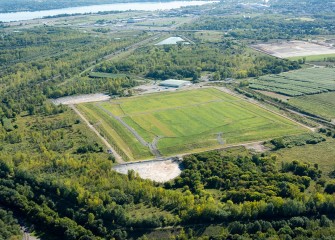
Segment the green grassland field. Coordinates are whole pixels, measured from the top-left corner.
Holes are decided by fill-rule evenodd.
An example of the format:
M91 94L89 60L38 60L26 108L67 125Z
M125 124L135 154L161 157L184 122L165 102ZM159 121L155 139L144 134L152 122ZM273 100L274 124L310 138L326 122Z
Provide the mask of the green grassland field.
M303 57L292 57L287 59L294 61L297 60L302 59L304 58L306 62L320 62L324 61L328 58L332 58L335 57L335 54L323 54L319 55L314 55Z
M126 156L126 160L142 159L151 157L147 146L142 145L130 131L118 121L118 117L138 133L148 143L156 143L158 149L163 156L216 148L247 142L262 140L287 135L299 134L308 130L291 121L244 100L212 88L205 88L196 90L154 94L138 97L116 99L108 102L80 104L78 107L103 134Z

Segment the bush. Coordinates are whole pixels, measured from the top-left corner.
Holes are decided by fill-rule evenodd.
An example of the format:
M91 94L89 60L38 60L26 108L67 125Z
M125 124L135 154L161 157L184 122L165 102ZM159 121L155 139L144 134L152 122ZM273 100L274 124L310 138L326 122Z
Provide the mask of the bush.
M81 146L77 149L76 153L81 154L92 152L103 152L103 148L96 143L92 144L88 144L83 146Z
M325 192L329 194L331 194L335 193L335 182L330 182L332 183L328 183L325 188Z
M326 140L327 139L323 138L320 134L300 134L302 135L294 136L290 136L278 138L271 140L271 143L274 145L275 149L287 148L291 148L295 146L302 146L308 144L316 144Z

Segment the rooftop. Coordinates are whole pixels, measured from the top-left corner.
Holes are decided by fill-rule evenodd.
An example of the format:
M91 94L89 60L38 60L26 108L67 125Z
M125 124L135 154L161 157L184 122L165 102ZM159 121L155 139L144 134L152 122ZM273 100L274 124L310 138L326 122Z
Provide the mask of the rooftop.
M173 79L170 79L163 81L158 85L163 86L178 87L180 87L190 83L189 81L177 80Z

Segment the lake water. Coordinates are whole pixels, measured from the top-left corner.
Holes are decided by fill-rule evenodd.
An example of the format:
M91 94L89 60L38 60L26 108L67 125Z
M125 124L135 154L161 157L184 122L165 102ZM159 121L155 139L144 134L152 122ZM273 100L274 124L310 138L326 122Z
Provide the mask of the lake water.
M202 5L215 2L217 1L173 1L171 2L156 2L134 3L123 3L111 4L97 5L78 7L65 8L61 9L48 10L29 12L30 11L24 12L4 13L0 13L0 22L10 22L15 21L30 20L38 18L42 18L48 16L54 16L62 14L75 14L94 13L106 11L116 11L139 10L151 11L162 10L166 10L178 8L186 6L193 6Z

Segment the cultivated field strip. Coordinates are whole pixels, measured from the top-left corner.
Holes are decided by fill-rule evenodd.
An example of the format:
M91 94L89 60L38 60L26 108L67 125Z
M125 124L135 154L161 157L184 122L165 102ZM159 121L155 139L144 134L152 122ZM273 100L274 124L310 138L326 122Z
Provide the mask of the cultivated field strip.
M250 88L258 90L268 91L294 97L298 96L316 94L323 93L331 91L335 91L335 69L329 68L310 68L296 71L288 72L275 75L262 76L255 80L254 79L250 85Z
M303 96L295 98L290 99L289 102L290 104L303 110L306 112L308 112L326 119L329 121L331 121L335 119L335 92L328 92L330 93L316 94L318 95Z

